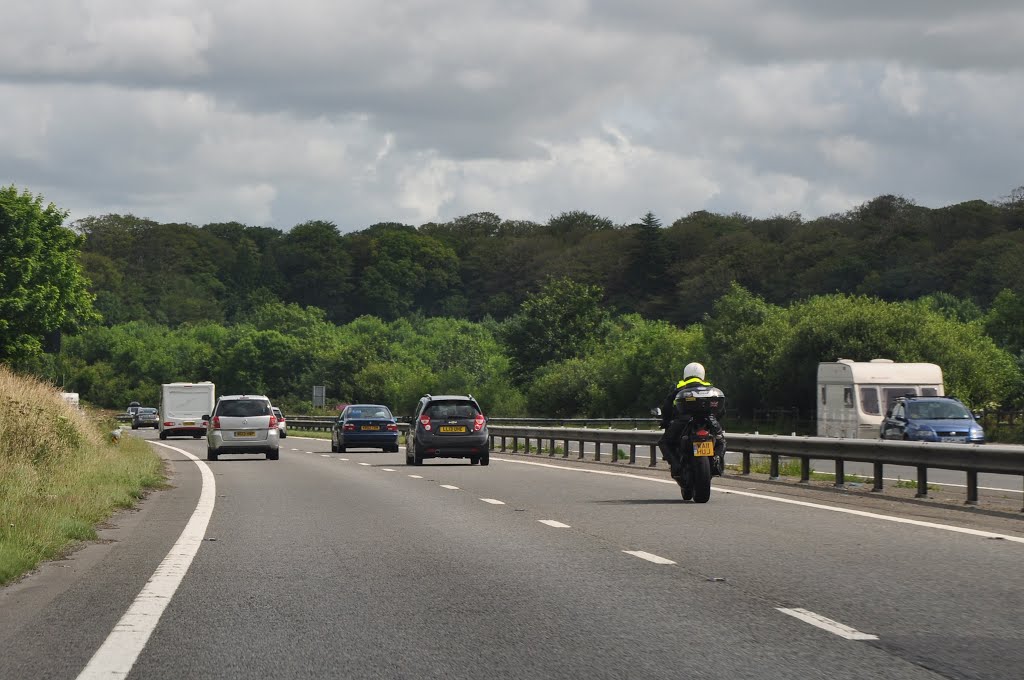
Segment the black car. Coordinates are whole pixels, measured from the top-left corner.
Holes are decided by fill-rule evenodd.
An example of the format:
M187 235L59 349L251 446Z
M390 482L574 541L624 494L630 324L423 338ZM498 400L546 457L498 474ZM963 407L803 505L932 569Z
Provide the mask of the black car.
M332 452L344 452L348 449L357 448L380 448L384 451L394 453L399 451L397 421L387 406L372 404L354 404L346 407L333 426L331 448Z
M406 463L413 465L421 465L423 460L429 458L468 458L472 464L489 465L489 440L486 419L477 401L470 395L444 395L434 396L427 394L419 400L409 428L406 447Z
M156 408L148 407L138 407L132 418L132 430L142 427L151 427L159 430L160 420L159 415Z

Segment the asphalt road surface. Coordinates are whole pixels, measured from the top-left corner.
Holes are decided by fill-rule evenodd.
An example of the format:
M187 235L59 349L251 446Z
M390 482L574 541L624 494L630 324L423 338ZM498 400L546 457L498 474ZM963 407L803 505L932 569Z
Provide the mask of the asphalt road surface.
M920 510L802 489L791 493L752 487L742 479L717 480L709 504L682 503L678 489L664 473L493 454L488 468L447 460L406 467L403 453L358 452L331 454L327 440L285 439L280 462L257 456L225 456L215 463L195 462L185 454L204 455L205 443L185 438L153 443L169 461L173 487L150 496L138 511L119 515L98 542L0 592L0 678L128 677L133 678L537 678L1020 678L1024 664L1024 526L1019 519L931 508Z

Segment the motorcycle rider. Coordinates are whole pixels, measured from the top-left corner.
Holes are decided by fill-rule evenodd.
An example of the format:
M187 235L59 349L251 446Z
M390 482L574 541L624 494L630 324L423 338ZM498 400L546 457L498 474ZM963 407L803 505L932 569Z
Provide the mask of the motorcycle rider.
M667 394L661 405L661 426L665 431L658 444L664 459L670 463L673 478L680 475L682 458L677 448L682 433L693 417L681 413L677 406L677 400L680 392L689 388L713 387L712 383L705 380L706 372L704 366L697 362L691 362L684 368L683 377ZM714 414L708 414L707 419L715 439L716 459L713 465L714 474L720 477L724 469L724 431Z

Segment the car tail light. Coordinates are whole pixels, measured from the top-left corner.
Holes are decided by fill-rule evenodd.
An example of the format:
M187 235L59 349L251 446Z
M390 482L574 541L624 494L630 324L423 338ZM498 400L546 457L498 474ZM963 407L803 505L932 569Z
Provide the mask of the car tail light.
M475 418L474 423L473 431L478 432L483 429L486 421L483 414L477 414Z
M212 425L213 429L217 430L221 429L221 425L219 416L214 416L212 420Z
M271 415L270 418L268 427L273 428L277 427L277 418L273 415Z
M175 424L171 421L167 421L169 422L165 422L162 424L166 427L173 427L174 425Z
M423 428L427 431L431 431L431 418L427 415L422 415L419 420Z
M344 424L343 429L345 431L355 431L357 427L353 424Z
M709 436L709 432L705 429L701 429L696 432L698 437L705 437Z
M396 431L399 429L398 428L397 424L393 423L388 423L386 427L387 431Z

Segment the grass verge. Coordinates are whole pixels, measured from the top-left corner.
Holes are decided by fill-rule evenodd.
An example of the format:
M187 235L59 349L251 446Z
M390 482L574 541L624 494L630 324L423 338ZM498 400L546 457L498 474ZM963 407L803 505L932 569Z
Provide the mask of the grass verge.
M4 366L0 366L0 585L8 583L48 559L59 557L75 542L96 538L96 526L117 510L132 507L148 489L164 485L162 462L144 441L122 436L117 444L110 441L109 433L117 426L113 421L96 420L66 404L52 387L12 373Z
M332 438L332 433L328 431L291 429L290 427L288 434L292 436L329 440Z

